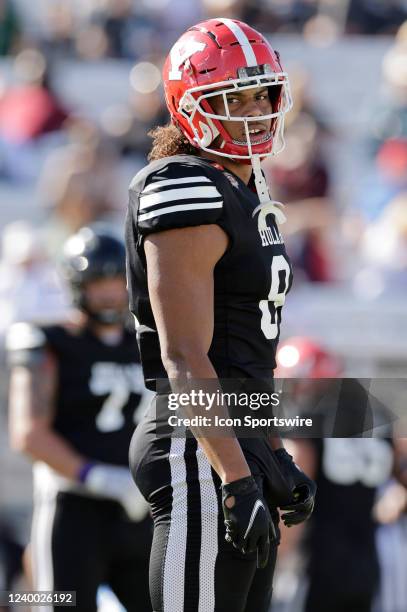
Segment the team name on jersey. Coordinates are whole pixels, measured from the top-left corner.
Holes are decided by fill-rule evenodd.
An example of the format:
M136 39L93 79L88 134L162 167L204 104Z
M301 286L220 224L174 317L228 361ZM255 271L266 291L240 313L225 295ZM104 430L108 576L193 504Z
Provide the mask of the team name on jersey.
M264 229L259 229L259 232L263 248L264 247L279 244L285 244L282 236L276 227L270 227L268 226Z

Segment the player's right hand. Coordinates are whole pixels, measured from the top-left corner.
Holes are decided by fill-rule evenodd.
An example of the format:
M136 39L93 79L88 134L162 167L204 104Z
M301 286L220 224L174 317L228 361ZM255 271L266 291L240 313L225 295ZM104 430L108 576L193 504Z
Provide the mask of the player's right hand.
M277 458L283 474L292 491L293 497L291 503L279 506L284 513L281 517L285 525L288 527L299 524L310 517L314 508L316 492L316 483L305 474L295 463L292 456L287 452L285 448L279 448L273 452Z
M222 504L224 515L226 531L225 539L243 553L249 553L257 550L257 568L264 568L267 564L270 546L270 539L275 540L276 534L267 505L260 492L252 475L229 483L222 485ZM228 508L226 501L231 498L235 498L232 507Z
M148 506L134 482L129 469L127 467L101 463L95 463L90 465L82 482L87 491L99 497L107 498L119 501L127 513L130 519L137 521L141 520L148 514Z

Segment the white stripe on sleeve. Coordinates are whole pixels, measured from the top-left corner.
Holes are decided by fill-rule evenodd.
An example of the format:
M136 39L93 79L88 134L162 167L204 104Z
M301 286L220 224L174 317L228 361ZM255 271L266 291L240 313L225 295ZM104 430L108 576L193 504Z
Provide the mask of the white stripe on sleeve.
M210 203L197 203L187 204L175 206L170 206L162 208L149 212L140 215L138 219L141 222L157 216L180 211L195 210L208 209L221 208L224 204L221 202L212 202Z
M193 184L199 182L211 183L211 179L207 177L203 176L195 176L191 177L186 177L174 179L168 179L154 182L150 184L143 189L142 194L150 193L149 192L162 187L166 187L172 185L176 186L176 185L188 183Z
M167 202L176 201L189 200L195 198L220 198L222 197L214 185L210 186L203 186L195 187L191 186L186 188L174 189L149 194L149 195L140 194L140 203L139 210L143 210L152 206L159 204L163 204Z

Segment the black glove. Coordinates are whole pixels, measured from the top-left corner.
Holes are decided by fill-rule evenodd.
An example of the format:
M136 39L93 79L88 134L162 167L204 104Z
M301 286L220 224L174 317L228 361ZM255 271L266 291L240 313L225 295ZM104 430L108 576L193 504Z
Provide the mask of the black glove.
M300 523L308 519L311 515L313 511L317 486L314 481L305 475L294 462L292 457L283 447L274 451L281 468L281 470L289 485L293 494L293 499L292 503L279 507L285 512L281 517L285 525L289 527Z
M269 557L270 539L276 540L276 534L267 505L259 491L255 480L252 475L222 486L222 503L225 521L226 531L225 539L244 554L257 551L257 567L263 569L266 565ZM226 506L225 501L232 496L236 499L232 508Z

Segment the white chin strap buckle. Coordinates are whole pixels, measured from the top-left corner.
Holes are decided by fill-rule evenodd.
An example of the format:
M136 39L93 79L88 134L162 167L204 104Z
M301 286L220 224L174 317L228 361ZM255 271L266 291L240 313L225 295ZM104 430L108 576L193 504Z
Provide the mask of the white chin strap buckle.
M252 216L259 212L258 221L258 229L261 230L266 229L267 225L266 220L266 215L271 214L275 215L276 222L280 225L286 221L286 217L283 211L284 205L280 202L274 201L271 199L267 183L261 169L260 158L257 154L251 160L254 173L255 184L260 203L253 212Z

